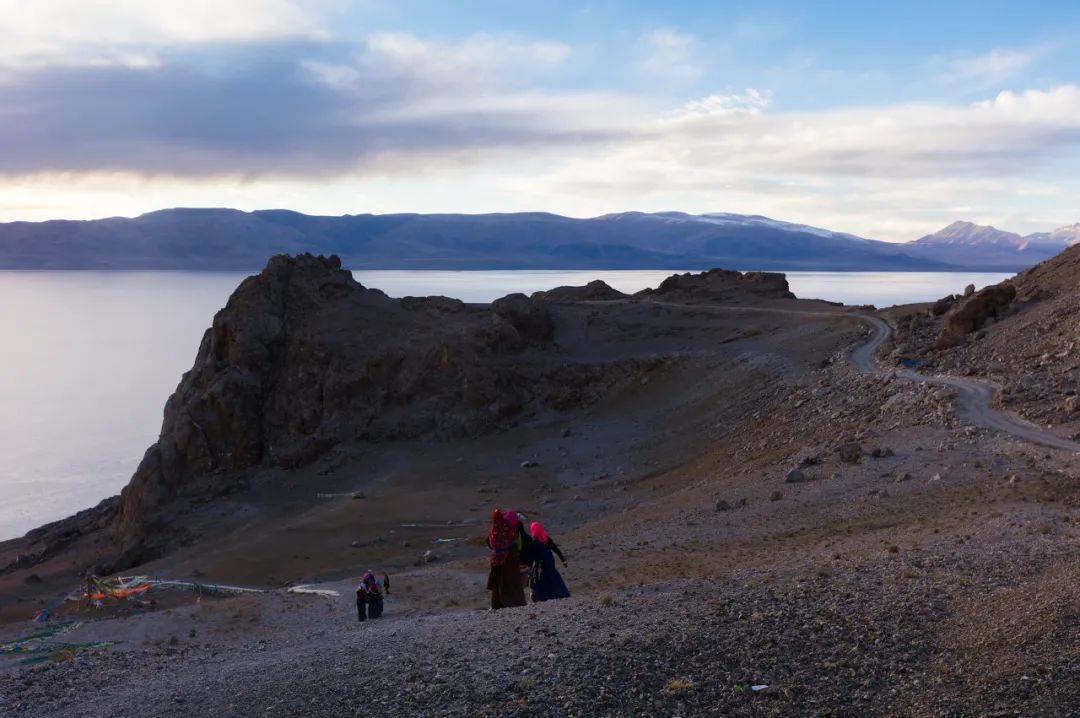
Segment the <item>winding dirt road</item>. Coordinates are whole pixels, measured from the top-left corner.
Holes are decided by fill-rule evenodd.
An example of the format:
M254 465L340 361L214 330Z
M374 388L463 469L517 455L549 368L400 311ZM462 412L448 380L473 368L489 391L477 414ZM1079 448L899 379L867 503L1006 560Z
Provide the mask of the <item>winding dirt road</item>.
M892 375L907 380L945 386L955 390L957 410L967 421L977 426L999 430L1026 441L1053 448L1080 453L1080 443L1053 434L1020 418L998 410L991 406L998 388L988 381L947 375L924 375L909 369L884 369L878 366L875 356L878 348L888 340L893 331L888 323L879 317L866 314L856 314L858 318L867 323L873 329L867 342L852 352L851 359L858 370L864 373L879 375Z
M945 386L956 391L955 401L958 412L965 420L976 426L997 430L1026 441L1047 447L1080 453L1080 443L1054 434L1021 418L996 409L992 406L998 387L989 381L948 375L924 375L906 368L883 368L876 362L876 352L892 335L892 327L879 316L861 313L846 314L840 311L812 311L772 307L699 305L657 301L653 303L674 307L708 310L759 313L779 313L834 318L847 316L862 321L871 327L871 334L868 340L852 352L851 359L856 368L862 373L881 376L893 376L910 381Z

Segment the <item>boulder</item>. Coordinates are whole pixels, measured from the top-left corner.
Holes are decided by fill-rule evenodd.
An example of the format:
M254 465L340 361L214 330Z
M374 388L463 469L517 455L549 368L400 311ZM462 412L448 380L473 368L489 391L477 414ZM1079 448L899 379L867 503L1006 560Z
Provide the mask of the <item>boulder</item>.
M965 287L963 294L963 297L968 297L974 294L975 290L975 284L970 284Z
M520 293L515 293L496 300L491 306L495 315L509 322L525 342L547 342L551 340L554 334L554 326L549 309L541 302L533 300Z
M857 463L861 457L863 452L861 445L855 442L848 442L843 444L839 447L838 452L840 459L846 463Z
M792 468L786 472L784 481L787 483L799 483L806 482L808 479L806 474L799 468Z
M931 317L938 317L943 315L956 303L955 296L949 295L938 300L930 307L928 312Z
M1004 282L983 289L964 299L948 312L935 344L935 349L945 349L965 343L969 334L979 329L990 319L996 318L1016 298L1016 288L1009 282Z

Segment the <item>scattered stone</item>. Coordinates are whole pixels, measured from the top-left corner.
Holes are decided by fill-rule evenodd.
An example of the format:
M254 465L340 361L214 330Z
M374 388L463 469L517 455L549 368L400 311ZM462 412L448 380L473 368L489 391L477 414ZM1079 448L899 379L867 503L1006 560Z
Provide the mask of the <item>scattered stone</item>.
M352 494L352 499L356 500L361 499L366 499L366 494L362 491L357 491Z
M783 494L780 490L776 490L770 495L769 500L772 501L778 501L783 499Z
M863 454L862 447L856 442L848 442L841 445L839 449L839 456L841 460L847 463L857 463Z
M29 584L40 584L44 582L42 578L38 574L34 573L29 573L24 579L24 583Z
M561 436L562 438L566 438L571 437L572 433L571 429L567 428L563 428L561 432Z
M422 557L422 562L426 564L434 562L439 560L439 556L431 550L426 550Z
M896 480L895 478L896 483L900 483L905 482L911 480L912 477L910 473L901 472L896 475Z
M718 512L727 511L732 509L732 506L725 500L718 500L715 505L715 510Z
M874 458L883 458L892 457L895 455L893 450L890 448L884 447L875 447L871 452L871 456Z
M535 468L540 466L540 462L533 460L528 460L521 462L520 467L526 469L531 468Z
M1017 474L1013 474L1008 478L1008 483L1013 484L1019 483L1020 479L1018 475Z
M787 483L801 483L808 480L806 475L800 468L793 468L786 472L784 481Z

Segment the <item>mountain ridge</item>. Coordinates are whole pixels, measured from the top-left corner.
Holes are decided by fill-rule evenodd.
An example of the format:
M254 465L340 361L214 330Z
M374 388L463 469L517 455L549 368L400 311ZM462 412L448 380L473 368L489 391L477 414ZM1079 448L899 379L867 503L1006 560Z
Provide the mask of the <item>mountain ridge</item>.
M320 216L279 209L248 211L223 208L176 208L150 212L134 218L0 223L0 269L138 269L247 270L261 267L273 254L336 254L352 269L684 269L722 266L733 269L882 270L947 270L956 268L936 260L910 257L897 245L815 227L773 220L759 215L626 212L581 219L540 212L467 215L459 214L367 214Z
M926 235L905 245L913 256L953 264L971 262L973 257L988 268L1001 270L1018 271L1035 265L1052 257L1080 240L1080 224L1068 225L1046 232L1040 232L1024 235L960 219L937 231Z
M188 207L156 210L135 217L0 223L0 269L255 270L276 254L336 254L352 269L478 270L505 269L684 269L722 267L740 270L893 271L1019 271L1044 260L1080 240L1080 223L1026 236L962 220L909 243L891 243L763 216L718 212L703 213L626 211L587 218L573 218L546 212L468 214L434 213L311 215L287 209L240 210L230 208Z

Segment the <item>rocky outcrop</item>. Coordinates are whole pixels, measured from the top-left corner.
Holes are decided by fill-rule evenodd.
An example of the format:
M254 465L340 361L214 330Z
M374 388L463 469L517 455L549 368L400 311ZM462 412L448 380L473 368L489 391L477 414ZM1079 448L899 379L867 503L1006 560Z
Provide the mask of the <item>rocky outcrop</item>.
M655 289L644 290L635 296L659 298L670 301L727 301L765 298L770 299L782 298L794 299L795 295L791 292L785 274L768 272L742 272L719 269L714 269L701 273L691 273L677 274L667 278Z
M561 286L551 290L539 291L532 294L532 299L544 301L599 301L625 299L628 295L613 288L601 280L594 280L583 286Z
M296 467L305 465L339 444L429 437L443 439L479 435L544 411L566 411L596 400L617 381L636 382L650 367L637 360L579 364L559 354L552 305L517 293L480 307L441 297L394 299L357 283L336 257L275 256L261 273L243 281L202 339L195 362L166 404L160 438L147 452L121 497L114 528L123 546L134 551L144 539L166 535L168 505L180 498L199 500L244 488L243 471L260 466Z
M987 287L963 299L947 313L936 342L935 347L939 349L956 346L965 342L969 334L981 328L989 318L995 318L1016 298L1016 289L1011 283L1006 282Z
M79 537L93 533L107 527L116 515L119 501L115 496L101 501L97 506L83 510L69 517L42 526L28 532L22 539L27 549L5 565L0 565L0 575L32 567L44 562L61 552Z

